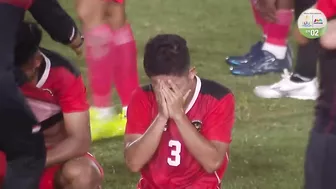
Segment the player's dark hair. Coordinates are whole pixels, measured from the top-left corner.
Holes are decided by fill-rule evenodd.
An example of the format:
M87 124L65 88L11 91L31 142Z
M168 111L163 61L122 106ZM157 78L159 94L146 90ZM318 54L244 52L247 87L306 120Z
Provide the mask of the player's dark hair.
M186 40L180 36L173 34L161 34L156 36L148 41L145 47L144 59L143 63L145 72L149 78L150 77L160 75L170 75L181 76L189 71L190 65L190 60L189 51Z
M17 40L15 48L15 64L16 66L20 66L24 64L35 55L39 48L40 43L42 38L42 31L38 26L37 24L28 22L23 22L21 25L17 34Z

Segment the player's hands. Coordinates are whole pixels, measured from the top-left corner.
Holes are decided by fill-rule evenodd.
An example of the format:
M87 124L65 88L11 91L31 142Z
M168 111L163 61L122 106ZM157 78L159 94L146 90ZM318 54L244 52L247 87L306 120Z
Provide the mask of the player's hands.
M158 106L158 116L162 117L163 118L168 120L169 116L169 114L166 101L165 100L163 95L162 94L162 90L163 86L162 81L158 81L158 85L155 89L154 87L154 91L156 98L156 99Z
M84 39L82 35L78 32L75 37L71 42L69 45L75 53L79 56L81 56L83 53Z
M184 107L186 100L189 95L191 90L187 90L189 91L185 94L182 94L181 90L171 81L169 79L168 83L163 83L162 91L162 95L163 95L166 102L170 118L175 119L177 119L184 115L185 115L185 111Z
M277 21L276 16L276 0L257 0L256 3L256 8L261 15L266 21L271 22L275 22Z

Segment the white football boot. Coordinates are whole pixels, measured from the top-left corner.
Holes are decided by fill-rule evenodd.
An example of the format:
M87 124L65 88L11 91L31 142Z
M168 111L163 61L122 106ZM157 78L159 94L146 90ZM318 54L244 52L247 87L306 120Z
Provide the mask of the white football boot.
M260 86L255 87L254 92L256 96L263 98L280 98L287 97L302 100L316 100L319 94L318 86L318 82L316 78L312 80L305 82L294 82L290 80L291 74L286 70L285 69L282 75L282 79L278 82L272 85Z

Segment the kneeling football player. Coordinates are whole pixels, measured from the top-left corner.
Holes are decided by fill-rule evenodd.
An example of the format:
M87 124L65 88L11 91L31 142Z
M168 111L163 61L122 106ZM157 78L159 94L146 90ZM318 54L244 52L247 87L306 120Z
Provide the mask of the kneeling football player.
M16 66L19 67L23 77L18 77L21 84L21 89L40 124L34 127L33 131L43 130L45 138L45 145L47 149L46 167L41 179L40 184L40 189L97 189L101 186L103 170L93 156L88 153L91 142L90 134L88 106L86 98L85 87L81 76L72 63L68 61L57 53L39 47L42 35L42 31L34 24L24 23L18 35L18 42L16 48Z
M127 166L134 172L140 171L142 177L138 184L138 189L155 189L159 188L172 189L180 188L187 189L216 189L221 187L221 180L227 167L229 147L231 140L231 131L234 121L234 98L229 89L213 81L199 78L196 74L195 69L190 66L189 51L185 40L181 36L167 34L169 35L159 35L149 41L146 45L144 59L144 68L147 75L151 79L151 84L138 89L134 93L127 112L128 116L125 138L125 158Z

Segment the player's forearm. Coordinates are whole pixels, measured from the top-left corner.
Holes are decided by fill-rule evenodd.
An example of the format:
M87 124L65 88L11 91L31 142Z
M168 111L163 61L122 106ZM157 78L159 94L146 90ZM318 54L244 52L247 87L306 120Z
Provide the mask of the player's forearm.
M87 152L89 151L91 141L89 140L91 139L82 139L82 140L75 138L67 138L50 149L48 151L47 149L46 167L59 163L65 162L66 161L83 155Z
M191 123L187 116L185 115L178 119L174 120L177 125L177 126L185 144L188 150L207 172L211 173L219 168L222 162L223 158L217 150L215 146L209 141L200 134Z
M164 128L167 122L167 119L162 118L158 116L152 123L150 127L147 130L140 138L135 141L131 143L126 145L125 150L125 157L126 163L129 168L131 171L136 172L140 171L145 164L149 161L155 152L160 142L161 137L164 130Z
M62 7L57 0L35 0L29 10L37 22L45 29L52 39L63 44L68 45L72 42L72 37L73 39L74 34L79 32L78 28L75 22L71 17Z

